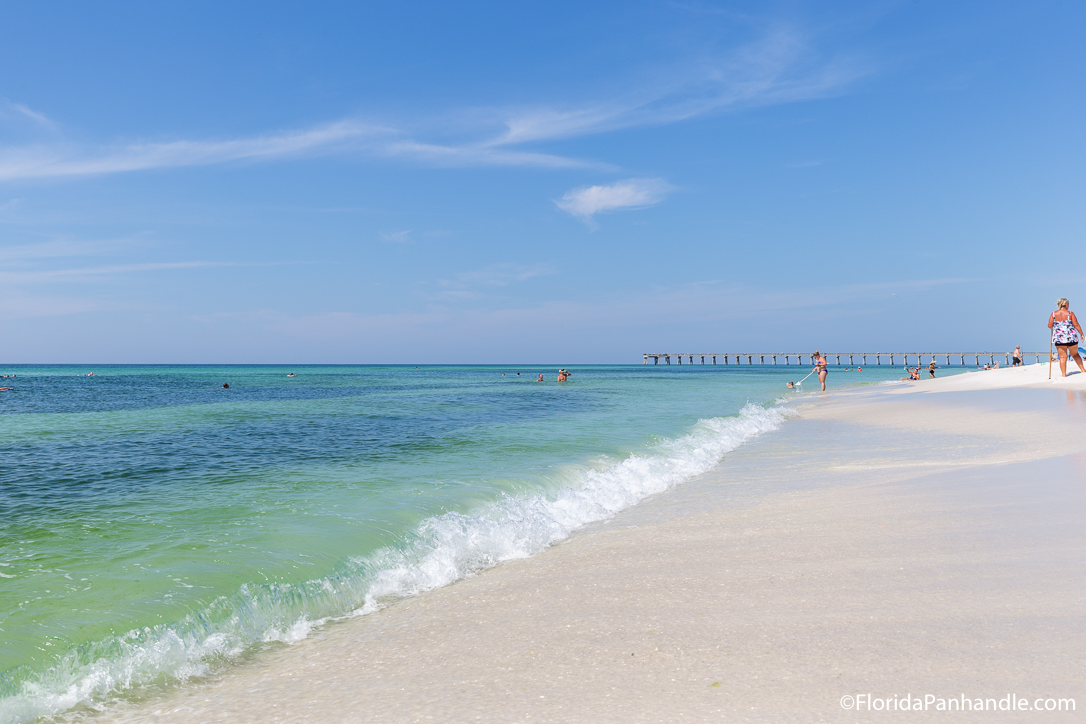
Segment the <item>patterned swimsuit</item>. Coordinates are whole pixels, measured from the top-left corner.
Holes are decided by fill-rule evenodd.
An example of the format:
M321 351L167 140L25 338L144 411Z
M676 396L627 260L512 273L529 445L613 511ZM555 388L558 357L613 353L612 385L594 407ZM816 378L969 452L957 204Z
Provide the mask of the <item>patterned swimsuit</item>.
M1078 332L1070 318L1065 320L1054 320L1053 327L1053 341L1058 346L1069 346L1078 344L1081 340Z

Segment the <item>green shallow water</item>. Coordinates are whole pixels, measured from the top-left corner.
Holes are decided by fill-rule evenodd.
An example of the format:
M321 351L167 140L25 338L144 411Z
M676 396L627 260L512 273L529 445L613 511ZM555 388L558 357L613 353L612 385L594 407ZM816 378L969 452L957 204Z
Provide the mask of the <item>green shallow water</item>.
M758 413L786 393L783 381L803 377L799 367L577 367L570 382L558 385L554 365L517 367L175 366L18 367L0 399L0 645L0 721L17 721L206 672L208 661L225 661L254 646L305 635L308 623L445 582L505 558L529 554L581 525L657 491L654 480L677 484L752 435L780 422ZM859 373L832 373L831 383L871 383L901 375L888 367Z

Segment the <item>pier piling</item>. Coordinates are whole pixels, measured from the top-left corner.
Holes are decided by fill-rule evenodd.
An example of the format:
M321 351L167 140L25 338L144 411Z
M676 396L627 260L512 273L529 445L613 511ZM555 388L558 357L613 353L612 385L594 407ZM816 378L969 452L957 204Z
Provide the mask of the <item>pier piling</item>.
M887 357L891 366L896 365L896 358L902 358L904 366L910 366L912 356L916 358L916 365L923 366L925 357L934 362L944 359L947 367L952 366L952 358L958 358L960 366L966 366L966 358L973 357L975 366L981 366L983 358L988 358L989 364L994 366L996 357L1002 356L1005 360L1000 364L1010 365L1012 353L978 352L939 353L929 352L925 353L853 352L845 353L826 353L824 356L835 361L837 366L841 366L842 358L847 359L848 366L854 366L858 357L863 365L867 365L869 356L875 358L875 365L882 366L882 357ZM759 358L759 364L763 366L780 364L778 360L783 359L783 365L791 365L791 357L796 357L798 365L804 365L803 358L808 355L801 353L690 353L643 353L643 364L647 364L651 358L654 365L659 365L663 359L663 365L671 365L673 356L677 365L683 365L683 358L687 358L687 364L695 366L695 357L700 358L700 365L706 365L706 357L711 358L712 365L722 364L724 366L731 364L740 365L745 357L749 367L754 365L754 358ZM1022 357L1032 356L1038 364L1043 359L1047 360L1048 352L1024 352Z

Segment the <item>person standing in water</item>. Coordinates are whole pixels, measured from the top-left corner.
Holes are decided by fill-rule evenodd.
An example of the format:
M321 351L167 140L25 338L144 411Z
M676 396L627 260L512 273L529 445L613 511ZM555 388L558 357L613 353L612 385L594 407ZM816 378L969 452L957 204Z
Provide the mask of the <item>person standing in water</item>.
M1057 301L1057 310L1050 315L1048 326L1052 331L1052 340L1056 346L1059 357L1059 365L1063 377L1067 377L1067 357L1072 357L1082 372L1086 374L1086 368L1078 350L1078 344L1083 340L1083 331L1074 313L1069 310L1069 299L1060 297Z
M828 360L816 350L811 357L815 365L812 371L817 373L818 378L821 385L821 391L826 391L826 380L828 373Z

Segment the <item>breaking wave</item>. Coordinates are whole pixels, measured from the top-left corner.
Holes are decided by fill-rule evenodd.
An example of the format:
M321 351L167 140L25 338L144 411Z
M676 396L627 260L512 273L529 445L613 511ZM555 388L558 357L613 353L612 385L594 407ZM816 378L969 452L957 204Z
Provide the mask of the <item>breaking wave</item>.
M778 428L793 412L786 407L748 404L735 416L700 420L686 435L657 443L643 453L595 469L562 471L555 492L502 497L467 514L452 512L428 518L398 544L343 562L332 575L299 583L251 583L172 624L136 629L116 637L76 647L44 673L17 669L7 672L0 682L0 722L15 724L85 706L98 708L128 691L207 675L244 652L267 642L294 642L306 637L313 628L333 618L370 613L394 600L437 588L508 560L532 556L587 524L604 520L654 494L661 493L713 468L722 458L752 438Z

